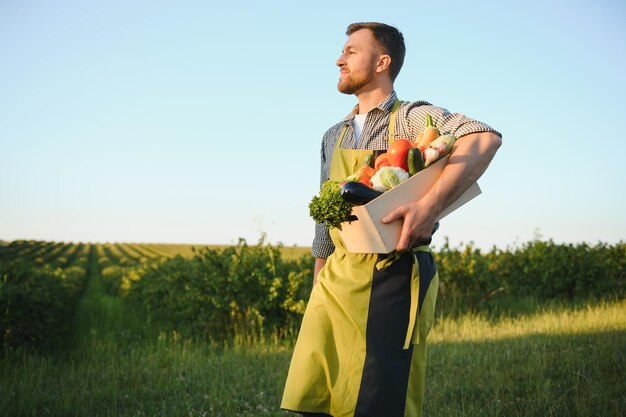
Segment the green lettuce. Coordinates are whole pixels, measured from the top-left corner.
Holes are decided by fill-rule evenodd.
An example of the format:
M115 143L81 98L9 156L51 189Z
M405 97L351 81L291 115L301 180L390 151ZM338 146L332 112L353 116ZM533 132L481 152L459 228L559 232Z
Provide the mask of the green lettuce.
M353 205L345 201L341 195L340 190L340 181L327 180L322 185L319 196L314 196L309 204L310 216L314 219L316 223L321 223L330 228L336 228L341 230L341 223L350 220L351 213Z

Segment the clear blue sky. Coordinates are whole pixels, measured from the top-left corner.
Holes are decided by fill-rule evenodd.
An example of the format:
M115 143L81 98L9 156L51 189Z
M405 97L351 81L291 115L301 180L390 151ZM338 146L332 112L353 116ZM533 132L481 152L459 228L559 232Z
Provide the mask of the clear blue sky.
M204 243L235 243L240 236L255 243L263 230L270 241L310 246L314 226L308 215L308 201L318 191L320 140L325 130L351 110L356 98L338 93L335 61L345 40L345 28L350 22L376 20L396 25L405 35L408 53L395 87L403 100L424 100L486 122L503 133L505 143L480 183L483 194L445 220L433 243L439 247L447 235L453 245L474 241L480 248L501 247L527 242L539 233L558 242L615 242L626 239L626 142L623 136L626 114L626 7L623 1L427 2L306 2L102 1L1 1L0 8L0 239Z

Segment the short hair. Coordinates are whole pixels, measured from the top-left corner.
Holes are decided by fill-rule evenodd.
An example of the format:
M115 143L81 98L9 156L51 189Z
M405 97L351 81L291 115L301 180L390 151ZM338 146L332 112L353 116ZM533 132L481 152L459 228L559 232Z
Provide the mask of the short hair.
M406 50L403 35L397 28L383 23L373 22L357 22L349 25L345 34L349 36L353 33L362 29L368 29L372 31L374 38L382 48L383 52L391 57L391 61L389 69L389 73L392 81L394 81L398 75L403 64Z

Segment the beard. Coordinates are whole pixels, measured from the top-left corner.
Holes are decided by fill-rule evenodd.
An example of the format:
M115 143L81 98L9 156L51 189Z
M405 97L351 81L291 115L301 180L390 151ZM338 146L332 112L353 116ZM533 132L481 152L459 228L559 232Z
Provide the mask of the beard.
M368 84L374 79L374 70L372 69L363 74L355 74L354 76L349 72L344 79L340 79L337 85L337 89L342 93L347 94L353 94L355 93Z

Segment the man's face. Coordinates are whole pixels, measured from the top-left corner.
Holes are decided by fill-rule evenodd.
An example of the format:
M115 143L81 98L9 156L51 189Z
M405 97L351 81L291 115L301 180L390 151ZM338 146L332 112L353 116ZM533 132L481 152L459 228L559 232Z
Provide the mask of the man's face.
M350 35L343 48L342 53L335 64L340 68L340 77L337 87L340 92L347 94L353 94L357 93L370 83L374 79L375 69L381 52L378 48L372 33L369 29L360 29Z

